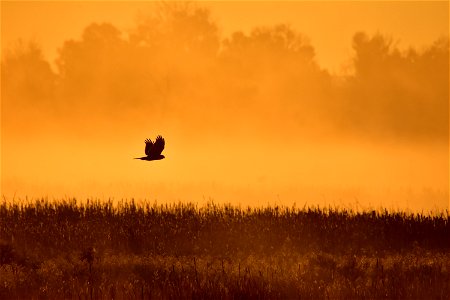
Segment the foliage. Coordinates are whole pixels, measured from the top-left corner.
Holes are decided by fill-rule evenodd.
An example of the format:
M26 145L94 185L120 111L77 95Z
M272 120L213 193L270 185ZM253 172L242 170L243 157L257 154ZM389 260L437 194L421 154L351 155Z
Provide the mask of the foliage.
M55 202L41 200L33 203L3 203L0 207L0 258L0 298L38 297L42 298L139 299L162 298L190 299L195 298L227 299L262 298L272 299L299 298L429 298L444 299L450 292L450 242L448 213L437 215L407 214L400 212L376 211L358 212L349 210L285 207L243 208L211 203L203 207L189 204L160 205L147 203L121 202L114 206L112 202L89 201L80 204L75 200Z
M237 129L254 124L255 128L266 132L275 128L278 135L281 127L306 130L332 128L347 133L373 136L382 135L412 139L427 139L448 140L448 120L449 46L447 36L420 50L410 49L402 51L388 38L379 34L355 33L353 41L354 55L349 67L355 72L344 75L336 75L321 67L315 57L315 50L307 38L286 24L252 28L249 33L234 32L228 37L221 36L219 28L207 9L191 3L165 3L153 14L141 17L127 32L107 23L87 24L79 39L67 39L59 49L54 68L44 59L38 46L33 44L28 48L22 44L16 49L8 49L8 54L2 60L2 102L7 130L18 131L30 119L29 112L38 104L39 111L47 113L39 117L42 122L52 116L52 122L65 124L76 123L89 117L96 121L100 118L105 118L121 127L128 123L122 121L138 116L156 123L161 119L184 124L194 133L213 127L214 134L221 130L228 133L231 125ZM36 126L28 126L27 134L34 131ZM268 118L272 113L276 118Z

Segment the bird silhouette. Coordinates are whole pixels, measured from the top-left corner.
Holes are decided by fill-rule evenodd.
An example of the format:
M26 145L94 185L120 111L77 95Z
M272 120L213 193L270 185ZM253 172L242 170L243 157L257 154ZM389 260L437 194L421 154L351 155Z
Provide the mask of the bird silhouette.
M142 157L134 158L137 159L151 161L156 160L160 160L165 158L165 156L161 154L165 146L165 142L164 138L160 135L159 134L156 138L155 142L153 142L149 139L146 139L145 142L146 146L145 147L145 152L146 156Z

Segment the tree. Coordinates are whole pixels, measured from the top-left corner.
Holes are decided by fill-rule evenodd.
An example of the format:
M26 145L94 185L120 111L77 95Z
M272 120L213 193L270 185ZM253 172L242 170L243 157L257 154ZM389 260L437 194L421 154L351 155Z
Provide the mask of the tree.
M1 75L2 103L4 109L4 113L9 113L9 109L22 109L26 107L32 107L39 108L43 105L49 104L53 99L55 90L56 76L51 69L50 65L44 58L41 49L36 43L32 42L26 44L19 40L15 48L7 52L1 64Z
M409 138L429 137L434 138L448 137L448 43L448 39L442 39L423 51L419 52L413 49L406 51L401 51L393 45L393 41L379 34L370 37L363 33L356 33L353 40L353 47L355 51L354 65L355 73L346 83L347 92L342 99L350 126L360 127L366 130L375 131L379 134L389 134Z
M192 56L201 57L208 59L214 58L218 52L220 44L217 25L211 20L209 9L198 7L195 4L183 2L177 2L175 3L161 3L156 15L151 16L141 19L138 23L136 29L131 32L130 37L130 41L134 44L148 47L152 49L172 53L174 59Z
M229 39L225 40L220 56L220 67L224 74L219 78L228 78L222 91L230 95L229 99L239 103L241 107L248 107L247 114L261 113L261 123L268 124L271 115L275 117L278 127L281 122L294 120L299 124L311 123L322 111L326 114L331 84L329 73L320 69L315 60L314 49L306 38L287 25L282 24L271 27L260 27L253 30L248 34L236 31Z
M70 40L65 42L63 46L59 51L59 56L57 60L58 71L61 78L61 85L63 97L74 98L79 101L86 97L96 95L99 91L103 91L108 80L111 76L111 74L117 71L117 63L126 55L123 52L124 42L121 38L121 32L111 24L105 23L101 24L94 23L85 28L80 41Z

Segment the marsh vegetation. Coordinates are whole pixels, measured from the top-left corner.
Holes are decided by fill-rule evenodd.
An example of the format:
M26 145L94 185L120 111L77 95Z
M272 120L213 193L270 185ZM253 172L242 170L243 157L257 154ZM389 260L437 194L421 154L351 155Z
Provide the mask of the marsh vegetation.
M152 298L175 299L255 299L320 298L343 299L355 298L424 299L445 299L450 293L450 243L448 211L437 215L410 214L385 211L357 211L328 208L265 207L251 208L211 204L200 207L192 204L161 205L134 201L117 203L96 201L78 202L74 200L54 202L40 200L35 202L1 203L0 208L0 299L148 299Z

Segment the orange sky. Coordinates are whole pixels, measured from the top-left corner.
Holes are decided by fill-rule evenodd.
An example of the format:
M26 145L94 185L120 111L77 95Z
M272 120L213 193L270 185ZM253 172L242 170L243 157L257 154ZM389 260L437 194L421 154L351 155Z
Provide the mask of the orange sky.
M166 14L153 2L23 2L1 1L2 89L2 139L1 194L8 199L42 197L57 199L64 197L132 198L163 202L190 201L202 203L208 200L254 205L277 204L290 205L334 205L353 208L448 209L449 187L448 107L448 42L449 2L294 2L201 2L197 5L211 10L210 20L195 9L186 15L176 9ZM155 138L159 133L166 138L165 160L146 162L131 159L143 155L145 138ZM27 46L28 40L34 40L39 47Z
M414 46L419 48L430 43L440 36L448 36L449 26L449 12L448 1L294 1L199 1L204 6L210 8L213 20L217 22L224 37L229 36L232 32L242 30L247 32L256 26L268 26L280 23L287 23L308 37L316 50L318 63L331 71L338 72L345 69L352 54L351 41L353 35L357 30L372 33L380 32L391 36L400 47ZM41 44L48 59L53 60L57 54L57 50L66 39L79 38L84 27L93 22L110 22L125 31L133 26L138 18L154 11L155 1L55 1L51 2L41 1L2 1L2 48L13 45L17 39L32 39Z

